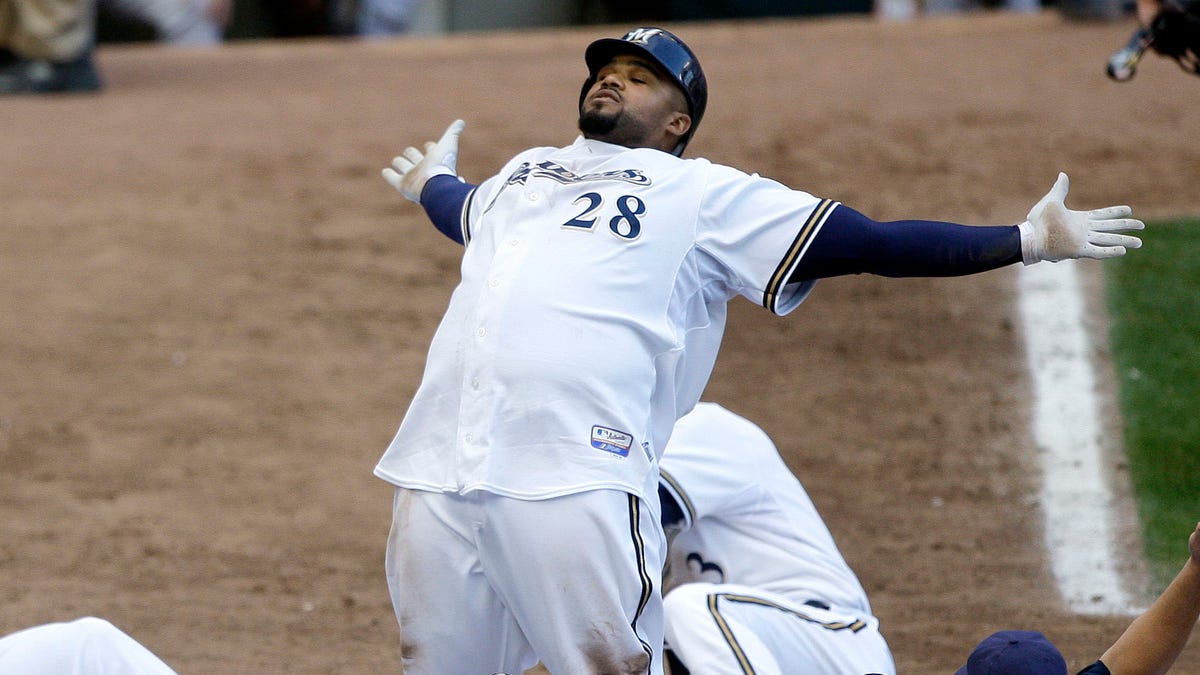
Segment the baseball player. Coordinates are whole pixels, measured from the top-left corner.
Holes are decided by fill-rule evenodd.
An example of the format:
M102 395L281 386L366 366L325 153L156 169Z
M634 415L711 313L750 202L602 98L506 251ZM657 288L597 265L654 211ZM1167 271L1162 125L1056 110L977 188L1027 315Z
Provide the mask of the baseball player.
M95 24L95 0L4 0L0 5L0 94L34 94L96 91L102 88L102 80L93 60Z
M1064 174L1018 225L983 227L914 220L881 224L842 204L731 168L681 156L704 114L708 86L698 58L676 35L650 26L589 44L583 57L588 69L578 99L580 137L568 146L526 149L478 186L459 179L456 165L462 120L453 122L438 141L407 149L382 173L405 198L423 205L437 229L465 246L459 283L432 341L423 378L394 438L374 471L396 487L386 563L389 587L401 630L403 663L409 675L519 671L540 658L553 673L661 673L663 617L659 579L666 550L657 497L658 462L677 419L694 407L711 373L724 330L727 302L740 295L781 316L795 310L821 277L859 272L895 276L946 276L982 272L1018 262L1121 256L1141 241L1125 232L1143 227L1123 205L1085 212L1066 209L1067 179Z
M183 47L215 46L223 43L225 30L232 18L234 0L99 0L100 7L120 17L140 22L153 28L158 38L168 45Z
M702 402L676 424L661 461L659 492L664 527L670 543L664 583L665 633L671 674L757 675L873 673L895 675L894 661L860 582L843 557L804 488L788 468L770 438L760 427L714 403Z
M68 622L48 623L21 630L0 638L0 673L31 675L175 675L175 671L145 647L108 621L95 617L84 617Z
M1161 675L1168 672L1186 645L1200 615L1200 522L1188 538L1189 557L1174 579L1145 612L1138 616L1103 654L1099 660L1079 671L1078 675ZM1039 631L1005 630L993 633L979 643L972 651L965 665L956 671L956 675L1067 675L1066 662L1060 651Z

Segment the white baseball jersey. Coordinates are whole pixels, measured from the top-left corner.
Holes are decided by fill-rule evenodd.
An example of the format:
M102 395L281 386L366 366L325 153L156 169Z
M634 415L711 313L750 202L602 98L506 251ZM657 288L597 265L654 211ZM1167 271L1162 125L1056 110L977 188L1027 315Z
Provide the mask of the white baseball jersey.
M699 581L739 584L764 589L800 605L812 600L869 614L871 610L865 590L839 551L831 533L800 482L788 468L770 438L758 426L716 404L704 401L679 421L661 463L662 483L682 507L684 518L683 531L673 539L670 573L663 587L668 591L680 583ZM676 551L683 557L684 565L676 564Z
M106 620L94 617L84 617L73 621L42 624L0 637L0 672L25 675L175 675L175 671L144 646Z
M692 409L709 378L724 330L727 301L739 294L781 315L796 308L813 283L791 284L789 275L836 203L702 159L682 159L654 149L633 149L581 138L566 148L535 148L520 154L468 196L462 224L465 246L460 282L432 342L422 382L399 429L374 473L399 487L464 493L480 489L515 498L541 499L592 489L617 489L643 496L657 485L657 460L678 416Z
M668 643L696 675L726 673L895 673L892 657L861 583L844 559L806 491L781 458L773 442L758 426L718 405L705 402L679 420L661 461L662 485L682 509L682 529L671 541L664 585Z

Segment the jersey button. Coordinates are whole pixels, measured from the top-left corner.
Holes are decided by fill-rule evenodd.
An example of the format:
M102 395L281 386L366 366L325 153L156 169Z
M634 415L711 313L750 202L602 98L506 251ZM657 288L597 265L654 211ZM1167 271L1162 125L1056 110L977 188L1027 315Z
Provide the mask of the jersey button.
M495 288L499 286L500 281L496 279L492 279L489 281L489 285L491 288Z
M528 194L528 199L532 202L536 202L539 198L539 194L535 192L533 192Z
M477 336L481 338L485 336L486 334L486 329L483 327L479 327L477 330Z

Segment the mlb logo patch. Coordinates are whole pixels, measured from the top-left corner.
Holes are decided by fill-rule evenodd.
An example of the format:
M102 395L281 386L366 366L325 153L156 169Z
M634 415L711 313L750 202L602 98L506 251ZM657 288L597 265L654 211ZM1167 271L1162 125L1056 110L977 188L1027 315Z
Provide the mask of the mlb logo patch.
M630 434L606 427L596 425L591 428L591 443L592 447L623 457L627 457L634 438Z

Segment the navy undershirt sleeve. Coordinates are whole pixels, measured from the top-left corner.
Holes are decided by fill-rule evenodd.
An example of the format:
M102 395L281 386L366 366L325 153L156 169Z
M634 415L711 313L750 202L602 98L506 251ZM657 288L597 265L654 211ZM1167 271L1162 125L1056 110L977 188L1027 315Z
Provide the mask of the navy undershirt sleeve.
M685 522L685 517L682 509L670 492L666 487L660 484L658 490L660 503L661 517L661 522L664 528L679 527Z
M462 216L467 198L475 186L461 180L456 176L444 174L431 177L421 191L420 202L435 227L449 238L460 244L465 243L462 227Z
M877 222L844 205L838 205L813 240L791 276L792 282L850 274L866 273L892 277L934 277L967 275L1006 266L1022 260L1020 234L1017 226L971 226L937 221L911 220Z
M1111 670L1101 661L1099 660L1078 672L1077 675L1111 675Z

